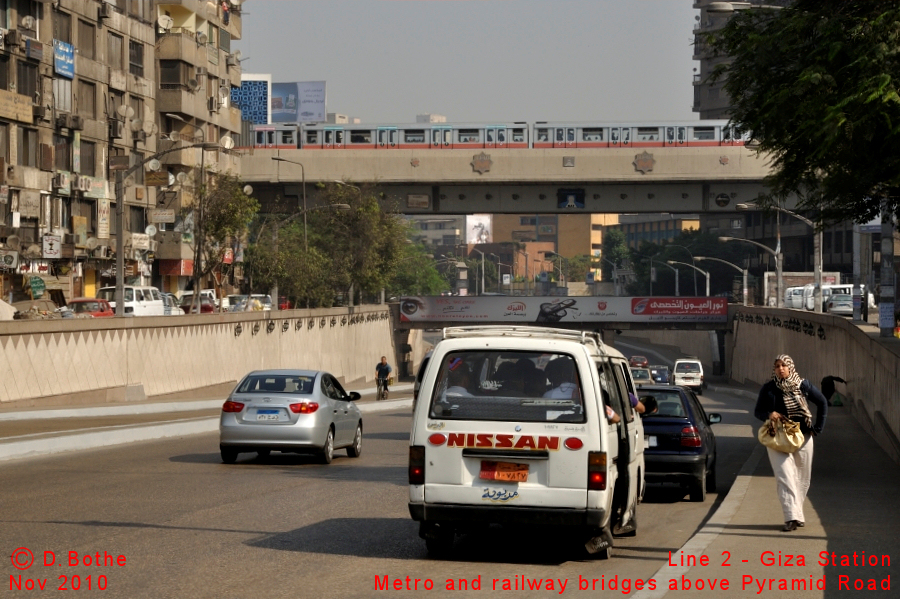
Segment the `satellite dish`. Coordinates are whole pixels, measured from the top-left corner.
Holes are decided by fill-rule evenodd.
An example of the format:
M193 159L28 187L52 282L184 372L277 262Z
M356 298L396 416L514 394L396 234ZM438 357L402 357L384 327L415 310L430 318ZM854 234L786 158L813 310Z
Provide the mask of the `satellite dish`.
M142 130L143 124L143 120L135 118L130 121L130 127L131 131L136 132Z
M244 194L248 196L252 195L253 191L253 188L249 184L244 186L242 190Z
M151 237L153 237L157 232L157 227L151 224L145 228L145 234Z
M151 135L155 135L159 132L159 128L157 124L153 122L150 133Z
M190 89L195 92L199 89L200 85L198 81L195 79L189 79L187 84Z
M242 57L242 53L240 50L236 50L233 55L235 60L239 62Z
M98 247L99 245L99 241L97 238L93 237L88 237L85 245L87 249L92 251Z
M167 15L161 15L158 19L157 23L158 23L160 29L167 31L173 26L174 22L171 16Z
M128 105L122 104L117 107L116 112L122 117L127 118L131 118L134 114L134 109Z
M17 251L21 250L21 241L19 237L14 235L7 236L6 246L12 250Z
M148 167L150 170L155 172L160 170L161 166L161 162L157 159L153 159L148 162Z
M208 36L206 33L202 32L198 32L196 37L198 45L199 44L206 44L208 40Z
M234 139L229 136L225 135L220 139L219 143L224 149L229 150L233 148L235 144Z
M235 7L239 7L241 5L242 1L243 0L230 0L230 4Z
M143 130L145 134L150 135L152 134L152 130L155 125L152 120L146 119L143 122L142 130Z
M32 258L40 258L42 254L42 251L40 246L36 244L30 244L24 253L25 257Z
M176 176L176 178L177 182L183 184L187 179L187 174L184 172L179 172Z
M32 30L30 29L34 29L35 23L35 18L29 15L25 15L21 20L21 24L22 28Z

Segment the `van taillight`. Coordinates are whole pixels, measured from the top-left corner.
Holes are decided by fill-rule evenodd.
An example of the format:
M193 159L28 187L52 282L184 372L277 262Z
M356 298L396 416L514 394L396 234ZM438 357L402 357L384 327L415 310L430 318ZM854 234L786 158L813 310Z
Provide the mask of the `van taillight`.
M702 441L700 437L698 429L695 426L691 425L683 428L681 432L681 446L686 447L702 447Z
M231 401L229 400L224 403L222 408L223 412L240 412L244 407L243 403Z
M606 490L606 479L607 457L606 452L589 452L588 457L588 490Z
M409 451L408 483L412 485L417 485L424 484L425 480L425 446L410 446Z

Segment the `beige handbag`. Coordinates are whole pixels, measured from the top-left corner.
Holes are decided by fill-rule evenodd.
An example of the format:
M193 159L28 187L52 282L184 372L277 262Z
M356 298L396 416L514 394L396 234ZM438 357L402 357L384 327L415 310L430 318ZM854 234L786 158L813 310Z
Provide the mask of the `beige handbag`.
M758 439L760 443L769 448L785 453L792 453L798 450L803 444L805 439L798 423L785 418L774 421L768 420L762 425L758 431Z

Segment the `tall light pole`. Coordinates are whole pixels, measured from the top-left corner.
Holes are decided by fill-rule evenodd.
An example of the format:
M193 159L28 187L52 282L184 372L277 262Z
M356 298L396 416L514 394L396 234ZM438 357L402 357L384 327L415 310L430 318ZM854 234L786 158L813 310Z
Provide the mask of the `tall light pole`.
M659 264L673 270L675 274L675 293L676 297L680 297L679 288L679 271L677 267L672 266L667 263L658 261Z
M778 308L784 308L783 276L782 269L782 255L780 249L780 244L777 248L777 251L762 244L748 239L723 236L718 237L719 242L738 241L749 243L761 248L775 257L776 265L778 291L776 295L776 304Z
M822 239L823 231L811 220L792 211L776 206L772 206L771 209L781 213L787 214L807 224L813 229L814 237L814 246L813 250L814 254L814 311L822 313L822 264L823 260L822 251ZM756 203L740 203L736 205L738 211L757 210L761 209ZM778 222L777 234L778 238L778 247L780 250L780 215L777 220ZM782 282L779 280L779 296L783 295Z
M736 269L742 273L743 280L742 281L743 286L742 288L743 306L748 306L748 272L746 268L742 268L730 262L720 259L712 257L697 256L692 259L696 261L710 260L726 264Z
M685 246L677 244L671 243L666 243L664 247L672 246L673 247L678 247L685 250L691 257L693 263L693 255L691 251ZM696 296L698 295L696 275L696 270L691 274L693 274L694 288L694 295Z
M305 168L302 163L277 156L271 158L273 161L284 162L300 166L301 170L302 188L302 208L304 231L304 251L308 253L308 237L306 213L307 213L307 205L305 179Z
M709 272L702 269L692 264L685 263L676 261L668 260L667 263L670 264L677 264L689 267L705 275L706 279L706 297L710 297L710 277Z
M502 263L499 255L493 253L489 253L489 255L496 258L498 266L498 293L502 292L501 283L502 278L501 267L505 265Z
M529 263L529 255L527 251L521 250L516 250L517 252L522 253L525 257L525 275L524 279L525 287L525 295L528 296L529 286L528 281L529 267L528 269Z
M608 259L600 256L601 260L605 261L611 265L613 269L612 273L614 278L614 293L617 298L620 294L620 285L618 273L618 267L615 263Z
M472 250L481 254L481 295L483 295L485 291L485 256L484 252L474 248Z
M564 277L561 266L564 260L567 267L567 274L570 269L568 259L567 259L557 252L553 251L545 251L543 255L552 257L555 256L559 258L559 264L560 278L565 280L565 286L567 286L567 276ZM552 259L551 262L552 265Z

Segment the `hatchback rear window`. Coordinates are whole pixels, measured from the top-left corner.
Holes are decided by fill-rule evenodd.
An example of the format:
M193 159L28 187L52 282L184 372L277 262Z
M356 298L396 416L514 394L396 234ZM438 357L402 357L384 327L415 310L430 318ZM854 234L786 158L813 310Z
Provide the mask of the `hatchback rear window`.
M582 387L575 360L571 355L520 351L461 351L451 353L443 358L432 396L429 414L431 418L454 420L515 421L520 422L585 422Z
M236 394L251 393L280 393L303 394L311 394L314 387L314 377L310 376L284 375L251 375L245 378L236 390Z
M695 363L680 363L675 366L675 372L679 373L683 373L700 372L700 368L699 364Z

